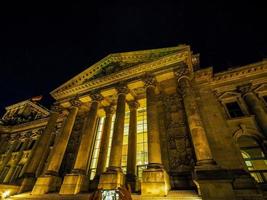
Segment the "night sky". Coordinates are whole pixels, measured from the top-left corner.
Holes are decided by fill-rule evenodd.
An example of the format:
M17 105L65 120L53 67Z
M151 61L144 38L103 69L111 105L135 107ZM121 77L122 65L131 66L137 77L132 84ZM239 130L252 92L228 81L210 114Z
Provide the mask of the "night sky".
M176 46L180 44L190 44L194 53L200 53L201 68L212 66L216 72L229 68L259 61L267 57L267 33L266 29L267 19L266 6L255 1L243 2L234 4L223 1L217 1L206 4L201 1L194 2L178 0L174 1L168 1L144 3L146 1L131 3L121 2L105 4L100 2L89 5L76 3L57 5L34 4L29 5L23 4L0 5L0 85L1 89L0 104L0 112L2 113L5 106L39 95L44 95L43 104L47 106L52 103L48 93L91 65L109 54L116 52Z

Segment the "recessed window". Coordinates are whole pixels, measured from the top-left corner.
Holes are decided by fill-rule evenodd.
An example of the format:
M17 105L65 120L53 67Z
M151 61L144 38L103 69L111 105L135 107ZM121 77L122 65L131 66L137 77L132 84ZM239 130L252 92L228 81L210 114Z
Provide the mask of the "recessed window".
M267 95L262 97L266 104L267 104Z
M226 107L231 118L235 118L244 116L244 115L238 103L236 102L232 102L230 103L226 103Z

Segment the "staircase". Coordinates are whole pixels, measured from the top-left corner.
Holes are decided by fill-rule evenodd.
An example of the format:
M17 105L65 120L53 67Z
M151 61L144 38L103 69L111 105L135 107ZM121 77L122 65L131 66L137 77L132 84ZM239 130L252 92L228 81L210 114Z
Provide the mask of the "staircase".
M196 192L192 190L171 190L173 191L169 191L168 195L165 197L155 197L147 196L147 197L139 195L134 195L133 193L132 198L134 200L201 200L203 199L199 196L198 196Z

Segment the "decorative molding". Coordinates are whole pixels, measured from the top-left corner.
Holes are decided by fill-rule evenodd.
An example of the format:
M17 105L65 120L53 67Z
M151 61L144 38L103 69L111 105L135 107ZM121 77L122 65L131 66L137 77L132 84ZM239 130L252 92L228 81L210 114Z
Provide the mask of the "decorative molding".
M54 91L50 93L57 100L69 97L69 96L85 93L92 90L96 88L99 88L119 82L125 80L135 77L138 77L148 72L148 71L152 71L170 65L177 63L179 63L187 58L190 53L187 48L182 51L178 53L178 52L167 55L162 58L159 59L151 62L145 63L128 68L120 71L120 72L113 74L108 75L85 83L62 91Z

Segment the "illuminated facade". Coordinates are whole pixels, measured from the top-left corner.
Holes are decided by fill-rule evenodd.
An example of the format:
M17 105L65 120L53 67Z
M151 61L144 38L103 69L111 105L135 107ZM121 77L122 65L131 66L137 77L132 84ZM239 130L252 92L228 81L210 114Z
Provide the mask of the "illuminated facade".
M212 68L199 69L199 56L192 53L188 45L180 45L176 47L111 54L90 67L53 91L51 95L56 101L50 110L44 108L34 99L21 102L7 107L0 126L1 139L0 144L0 190L2 198L19 199L140 199L198 199L208 200L227 199L246 200L267 199L267 177L266 141L267 133L267 60L214 74Z

